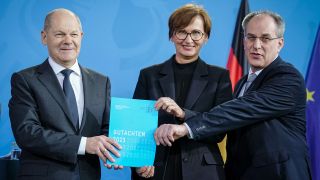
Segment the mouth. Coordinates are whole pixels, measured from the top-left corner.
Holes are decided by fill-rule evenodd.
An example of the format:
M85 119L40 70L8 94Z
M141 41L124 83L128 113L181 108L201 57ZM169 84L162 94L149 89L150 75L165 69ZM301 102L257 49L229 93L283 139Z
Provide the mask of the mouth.
M72 51L74 49L72 48L60 48L61 51Z
M263 55L261 53L255 52L251 52L250 55L254 58L261 58Z
M191 49L192 49L196 46L190 45L182 45L183 48L188 50Z

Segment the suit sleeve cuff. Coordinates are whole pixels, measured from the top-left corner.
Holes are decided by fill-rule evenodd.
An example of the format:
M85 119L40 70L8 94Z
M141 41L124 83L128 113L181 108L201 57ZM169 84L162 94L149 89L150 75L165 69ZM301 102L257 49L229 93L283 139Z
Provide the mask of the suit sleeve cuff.
M193 133L191 129L188 125L187 123L183 123L183 125L187 128L188 132L188 135L187 135L189 139L194 139Z
M81 155L85 155L85 149L86 145L87 137L81 137L80 143L78 151L78 153L76 154Z
M185 114L184 121L185 121L197 115L197 112L192 111L187 109L184 109Z

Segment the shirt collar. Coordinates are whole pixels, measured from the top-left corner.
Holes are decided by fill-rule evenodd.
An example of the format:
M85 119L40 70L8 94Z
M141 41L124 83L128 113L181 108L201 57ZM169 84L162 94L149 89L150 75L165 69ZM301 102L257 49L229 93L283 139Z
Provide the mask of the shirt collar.
M255 72L254 73L250 67L249 71L249 75L253 73L257 75L257 76L261 73L263 69L261 69ZM279 57L277 56L272 62ZM249 79L249 76L248 77Z
M261 69L257 71L253 72L251 68L249 70L249 74L252 74L253 73L257 75L257 76L261 73L263 69Z
M57 63L49 56L48 60L50 65L52 68L55 74L58 75L60 73L61 73L62 70L66 69L66 68ZM80 67L77 60L76 61L73 66L68 69L74 70L73 71L76 75L81 76L81 72Z

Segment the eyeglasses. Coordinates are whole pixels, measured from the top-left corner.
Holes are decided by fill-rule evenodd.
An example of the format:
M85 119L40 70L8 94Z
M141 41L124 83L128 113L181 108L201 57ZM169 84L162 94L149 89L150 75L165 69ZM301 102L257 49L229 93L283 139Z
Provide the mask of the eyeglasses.
M283 38L281 37L276 37L274 38L267 36L258 37L250 35L245 35L245 39L250 42L252 43L256 41L256 39L258 39L263 43L268 43L273 40Z
M205 33L200 32L202 31L196 30L191 31L191 33L186 32L188 31L182 30L178 30L176 31L175 32L175 37L176 35L177 39L181 40L185 40L189 34L190 36L193 41L197 41L201 39L202 39L202 38L204 34Z

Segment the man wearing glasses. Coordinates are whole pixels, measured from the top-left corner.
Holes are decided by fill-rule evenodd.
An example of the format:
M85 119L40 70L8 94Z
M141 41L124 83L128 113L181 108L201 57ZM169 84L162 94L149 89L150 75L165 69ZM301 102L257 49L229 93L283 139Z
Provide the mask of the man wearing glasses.
M200 6L193 4L187 4L174 11L170 17L169 22L169 38L173 43L175 47L175 54L168 60L160 64L149 67L141 70L133 97L137 99L147 99L156 100L162 97L176 102L179 106L199 112L205 112L218 105L232 98L232 93L228 70L207 64L199 57L200 50L210 36L211 22L210 18L205 10ZM224 138L225 132L218 135L214 135L200 141L196 141L187 138L183 138L175 142L172 147L157 146L157 148L154 166L136 168L132 169L133 179L141 179L153 177L153 179L180 180L205 180L210 179L221 180L225 179L223 167L223 162L217 144ZM171 124L179 124L184 123L173 116L163 111L159 111L159 125L168 123Z
M284 44L284 22L278 14L267 11L248 13L242 24L245 34L244 39L245 53L250 65L249 75L244 76L238 83L235 90L235 99L222 104L205 113L200 113L181 108L176 104L165 98L160 98L156 104L156 108L165 110L185 122L180 125L172 125L166 124L159 127L155 133L155 139L158 144L170 146L180 138L186 136L191 139L198 140L204 139L210 136L228 132L227 153L227 161L225 167L227 179L234 180L242 179L257 180L281 180L285 179L296 180L307 180L311 179L308 153L305 134L306 130L305 111L306 98L304 80L300 73L291 65L285 62L278 55Z

